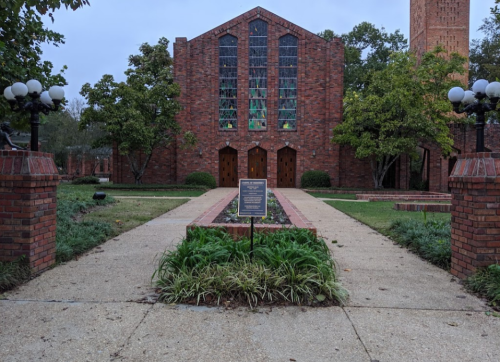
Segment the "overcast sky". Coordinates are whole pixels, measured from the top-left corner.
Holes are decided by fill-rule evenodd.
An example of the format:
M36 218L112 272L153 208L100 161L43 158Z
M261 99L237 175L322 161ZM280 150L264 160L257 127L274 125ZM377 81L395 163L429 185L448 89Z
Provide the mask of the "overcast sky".
M185 37L189 40L255 7L260 6L314 33L327 29L331 29L340 34L348 32L356 25L363 21L368 21L378 27L384 27L389 33L399 29L408 39L409 35L409 0L245 0L219 1L197 0L90 0L91 5L74 11L59 10L54 13L55 21L52 25L49 18L44 20L50 29L62 33L65 37L66 44L56 47L48 45L43 47L43 59L52 61L56 71L67 65L68 69L64 75L68 83L65 87L66 99L81 98L79 94L82 85L88 82L93 85L105 74L110 74L120 81L125 80L124 72L128 66L127 60L129 55L138 53L139 46L143 43L156 44L160 37L165 37L170 40L172 45L176 37ZM471 0L470 38L474 39L483 37L477 30L483 19L489 16L494 0Z

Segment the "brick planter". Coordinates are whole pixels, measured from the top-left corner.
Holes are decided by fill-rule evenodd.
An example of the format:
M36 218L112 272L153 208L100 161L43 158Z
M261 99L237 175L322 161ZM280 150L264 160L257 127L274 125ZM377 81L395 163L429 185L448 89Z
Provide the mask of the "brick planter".
M423 211L430 212L447 213L451 212L451 204L443 204L411 203L394 203L394 209L400 211L418 212Z
M55 263L56 208L56 189L60 179L52 154L37 152L0 150L0 261L12 261L22 255L27 257L33 273L41 272Z
M236 239L242 236L250 236L250 224L241 224L229 223L227 224L213 223L213 221L224 209L238 194L237 188L205 212L186 227L186 231L187 231L196 227L209 228L223 227ZM278 190L272 190L280 203L291 222L293 225L259 224L254 224L254 232L273 232L282 229L283 227L288 228L295 227L308 229L316 235L317 231L311 222L305 218L303 214L284 196Z
M458 160L449 178L452 195L452 233L451 237L452 249L452 257L451 272L462 279L470 275L479 267L487 266L500 260L500 153L472 153L458 156Z

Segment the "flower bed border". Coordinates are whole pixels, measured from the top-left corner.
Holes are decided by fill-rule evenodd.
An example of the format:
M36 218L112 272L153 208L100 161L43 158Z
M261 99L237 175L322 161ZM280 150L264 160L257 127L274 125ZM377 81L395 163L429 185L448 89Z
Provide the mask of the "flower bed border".
M213 221L238 194L237 189L228 194L227 196L216 203L192 222L186 226L186 232L196 227L207 228L213 228L222 227L236 239L242 236L250 236L250 224L224 223L213 223ZM273 192L292 224L291 225L273 224L254 224L254 230L257 232L273 232L280 229L295 227L309 230L315 235L317 235L317 230L309 220L283 195L277 190L273 188Z

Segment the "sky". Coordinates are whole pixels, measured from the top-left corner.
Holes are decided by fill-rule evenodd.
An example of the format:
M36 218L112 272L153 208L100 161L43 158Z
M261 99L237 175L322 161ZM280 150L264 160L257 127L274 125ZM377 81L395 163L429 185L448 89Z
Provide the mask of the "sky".
M204 0L90 0L91 5L77 10L59 10L54 12L55 23L51 23L48 17L44 17L44 23L52 30L59 32L65 36L65 44L55 47L51 45L44 45L42 59L52 61L56 72L66 64L65 78L69 84L64 87L66 100L82 98L79 94L82 85L88 82L93 86L105 74L112 74L117 81L125 81L124 71L128 68L128 56L139 53L139 46L143 43L156 44L162 36L170 40L170 53L176 37L185 37L189 40L208 31L245 12L259 6L315 34L328 28L339 34L350 32L355 26L364 21L370 22L379 28L384 27L390 34L398 29L409 39L409 0L263 0L259 1L247 0L236 0L220 2ZM483 38L482 34L477 31L483 19L489 16L495 0L470 0L470 39Z

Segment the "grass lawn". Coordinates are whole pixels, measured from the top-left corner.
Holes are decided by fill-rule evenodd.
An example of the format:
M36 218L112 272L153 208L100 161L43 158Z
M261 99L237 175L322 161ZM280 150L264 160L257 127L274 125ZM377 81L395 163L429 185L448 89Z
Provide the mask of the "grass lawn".
M337 199L341 199L356 200L356 195L355 193L351 194L335 194L325 193L307 192L312 196L318 198L324 198Z
M409 219L424 220L424 214L421 212L414 212L398 211L393 209L394 203L396 203L392 201L359 203L338 201L324 201L329 205L350 216L360 221L385 235L389 234L389 229L391 222L397 219ZM451 221L451 213L435 213L427 212L427 220Z
M189 201L189 199L163 199L159 200L151 199L120 199L111 205L92 212L84 216L83 221L99 221L111 223L113 230L113 234L117 235L132 229L145 223L183 204Z
M131 191L123 190L102 190L107 194L114 196L137 196L160 197L196 197L200 196L205 193L205 191L199 190L188 190L170 191L166 190L160 191L151 191L129 190Z
M144 191L137 189L132 190L106 189L101 189L100 185L73 185L70 183L63 183L59 185L58 190L72 190L86 192L94 192L99 189L99 190L104 192L108 195L113 196L151 196L192 197L197 197L205 193L205 190L165 190L153 191L145 189Z

